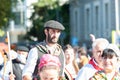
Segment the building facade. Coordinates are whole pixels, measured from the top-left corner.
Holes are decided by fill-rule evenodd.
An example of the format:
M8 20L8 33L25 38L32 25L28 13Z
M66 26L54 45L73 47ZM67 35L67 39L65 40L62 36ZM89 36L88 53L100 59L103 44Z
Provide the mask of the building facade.
M79 41L81 43L86 43L90 41L90 36L88 35L93 34L94 34L96 38L101 38L99 37L106 38L111 42L111 38L112 38L111 34L112 30L116 30L116 9L115 2L117 0L69 0L70 2L70 22L71 34L71 38L76 37ZM118 7L120 7L120 0L118 0ZM120 10L120 9L118 9L118 13ZM117 16L119 19L120 17L120 16Z
M32 22L30 20L31 14L32 16L33 8L32 3L39 1L37 0L17 0L17 3L15 2L12 3L12 12L14 16L14 17L9 23L9 29L8 29L10 33L10 42L12 43L16 43L20 41L21 39L22 41L22 36L26 35L27 31L28 28L32 26Z

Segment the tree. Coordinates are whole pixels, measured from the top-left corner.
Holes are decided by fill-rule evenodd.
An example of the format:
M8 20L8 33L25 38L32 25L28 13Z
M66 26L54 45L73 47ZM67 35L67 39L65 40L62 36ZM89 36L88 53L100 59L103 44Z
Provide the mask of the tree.
M58 2L59 4L58 0L54 1L56 0L40 0L40 1L34 4L32 5L34 5L34 9L35 11L32 15L30 19L32 20L33 24L33 26L28 33L27 40L29 37L29 40L31 36L37 37L38 39L38 41L42 41L45 37L43 33L43 26L45 21L46 23L46 21L51 19L56 20L57 20L63 24L66 28L66 30L64 31L67 31L63 33L67 34L66 33L68 34L67 37L70 38L68 37L69 33L69 4L66 4L62 6L59 6ZM69 41L69 39L67 40Z
M4 27L7 27L8 22L11 16L11 8L12 4L11 0L0 0L0 29Z

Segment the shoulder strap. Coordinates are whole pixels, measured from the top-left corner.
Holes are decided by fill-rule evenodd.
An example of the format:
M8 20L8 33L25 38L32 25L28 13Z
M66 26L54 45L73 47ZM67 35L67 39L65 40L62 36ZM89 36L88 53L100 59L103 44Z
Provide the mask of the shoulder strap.
M46 45L37 44L39 45L34 46L37 48L38 58L36 63L37 63L35 67L34 74L33 72L33 77L37 77L38 69L39 68L37 68L39 63L40 57L44 54L48 53L48 51L46 47L44 46Z

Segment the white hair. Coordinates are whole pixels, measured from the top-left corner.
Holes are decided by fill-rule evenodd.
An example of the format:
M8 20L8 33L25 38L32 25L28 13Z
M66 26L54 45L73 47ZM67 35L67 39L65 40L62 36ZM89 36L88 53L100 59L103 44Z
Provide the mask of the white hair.
M96 38L94 42L93 40L92 47L93 48L97 45L101 43L102 43L103 49L104 49L109 45L109 41L107 39L103 38L97 38L97 40Z

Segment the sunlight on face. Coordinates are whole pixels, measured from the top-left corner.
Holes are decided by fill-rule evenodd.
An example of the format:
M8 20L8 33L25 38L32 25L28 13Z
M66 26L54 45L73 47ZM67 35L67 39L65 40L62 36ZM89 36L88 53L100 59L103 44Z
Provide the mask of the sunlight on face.
M74 59L74 50L72 49L67 49L66 51L65 49L65 54L66 62L67 64L73 61Z
M105 71L109 73L110 72L116 69L117 61L117 57L113 56L112 58L103 58L103 63Z
M40 75L41 80L58 80L58 76L59 76L58 70L52 69L47 69L45 70L41 71L43 72L39 72L39 77Z
M58 40L61 33L61 31L56 29L48 29L46 36L47 36L48 42L52 43L50 42L55 43L58 41Z
M102 45L97 45L93 50L93 56L98 64L102 62L101 61L102 57L101 58L102 52L103 50Z

